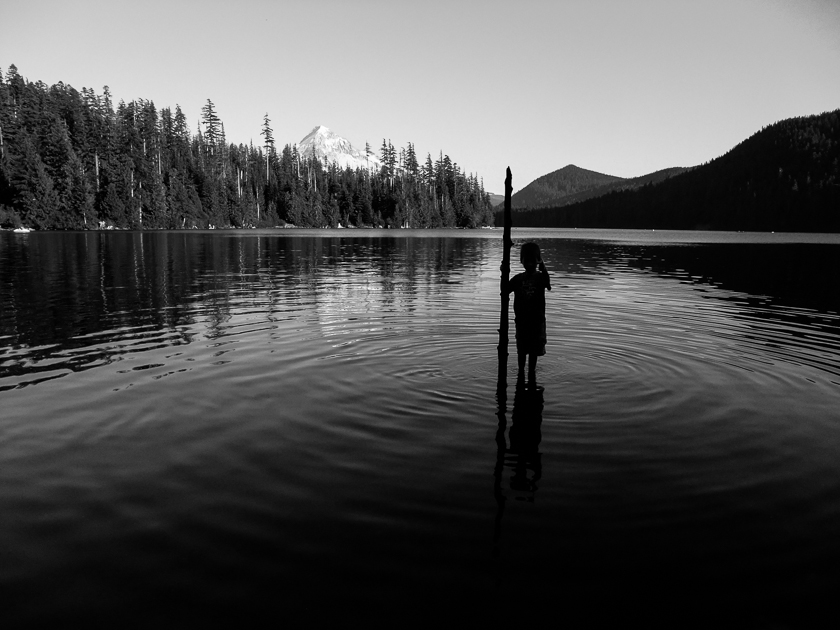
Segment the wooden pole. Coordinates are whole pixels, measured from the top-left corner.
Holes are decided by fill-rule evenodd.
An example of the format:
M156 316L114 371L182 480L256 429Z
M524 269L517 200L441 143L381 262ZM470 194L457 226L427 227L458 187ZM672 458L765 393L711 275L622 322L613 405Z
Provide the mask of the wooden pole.
M500 268L501 272L500 283L501 309L500 318L498 351L499 363L497 394L506 397L506 379L509 337L509 295L508 286L510 274L510 252L512 244L511 233L512 220L511 214L512 175L509 166L506 171L505 188L503 245L503 258Z
M511 214L512 175L509 166L506 171L505 189L503 246L503 258L500 267L501 272L500 285L501 306L498 351L498 373L496 397L498 406L497 411L498 424L496 433L497 459L494 471L494 494L497 505L493 539L493 557L498 558L500 554L501 525L506 499L501 490L501 486L505 455L507 451L507 444L505 436L506 424L507 385L506 381L509 337L509 296L508 287L510 271L511 229L512 220Z

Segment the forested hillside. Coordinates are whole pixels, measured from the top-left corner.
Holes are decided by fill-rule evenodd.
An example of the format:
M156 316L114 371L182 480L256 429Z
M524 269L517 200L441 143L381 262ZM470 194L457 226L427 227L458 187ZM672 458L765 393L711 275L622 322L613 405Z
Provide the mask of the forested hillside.
M561 169L538 179L512 197L512 207L517 210L529 211L541 208L558 208L617 191L638 189L647 184L655 184L688 170L684 167L671 167L633 178L620 178L582 169L573 165L569 165ZM532 202L522 206L523 200ZM550 181L551 187L546 186Z
M511 199L511 207L517 209L534 209L560 203L563 199L576 194L594 189L610 183L623 181L620 177L612 176L585 169L570 164L562 168L542 176L538 178L513 195Z
M614 192L571 205L515 213L513 220L516 226L628 228L840 232L840 109L822 114L784 120L764 128L722 156L696 168L635 190Z
M199 123L192 133L181 107L157 109L153 102L140 99L114 106L107 85L100 96L91 89L26 81L13 65L0 81L0 227L24 225L35 229L162 228L274 226L285 222L304 227L349 226L474 227L493 223L492 206L479 178L465 173L443 152L434 163L430 155L420 165L411 144L401 152L383 141L380 172L346 168L298 154L295 145L276 149L268 114L262 122L262 146L228 143L219 113L208 98Z

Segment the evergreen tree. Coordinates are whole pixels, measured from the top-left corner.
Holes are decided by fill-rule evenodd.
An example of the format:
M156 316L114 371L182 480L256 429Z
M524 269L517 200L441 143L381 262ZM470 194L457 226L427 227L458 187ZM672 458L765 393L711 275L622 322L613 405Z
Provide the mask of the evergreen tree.
M418 164L414 147L413 143L408 143L408 147L405 154L404 166L407 172L415 176L418 174Z
M26 137L23 141L20 154L17 158L17 162L13 184L18 192L18 203L21 209L20 216L25 225L39 229L44 229L52 227L54 218L53 214L59 205L59 197L47 168L36 151L34 140L30 137Z
M269 156L273 154L275 144L272 130L270 125L270 121L267 112L264 117L263 128L261 134L264 138L266 173L266 181L268 184L269 176Z
M208 98L206 103L202 108L202 117L205 127L205 135L208 145L214 146L218 141L220 133L220 120L216 114L215 107L211 100Z

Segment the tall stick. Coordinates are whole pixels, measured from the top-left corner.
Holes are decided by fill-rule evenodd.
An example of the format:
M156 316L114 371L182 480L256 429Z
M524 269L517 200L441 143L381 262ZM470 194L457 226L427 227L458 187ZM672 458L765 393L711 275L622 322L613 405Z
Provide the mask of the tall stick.
M503 259L500 267L501 273L500 284L501 306L499 333L497 392L496 390L498 424L496 436L497 450L497 460L494 472L494 493L497 504L493 541L493 557L498 557L500 549L501 524L506 499L501 490L502 475L504 467L504 458L507 451L505 432L507 423L506 419L507 385L506 381L508 352L509 306L509 296L508 287L510 271L511 227L511 208L512 176L509 166L506 171L505 190L503 248Z
M498 349L499 367L497 393L502 393L506 388L506 379L509 337L509 294L508 287L510 272L510 252L512 244L511 235L511 226L512 222L511 211L512 175L509 166L506 171L505 188L504 214L503 259L500 267L501 273L500 284L501 306Z

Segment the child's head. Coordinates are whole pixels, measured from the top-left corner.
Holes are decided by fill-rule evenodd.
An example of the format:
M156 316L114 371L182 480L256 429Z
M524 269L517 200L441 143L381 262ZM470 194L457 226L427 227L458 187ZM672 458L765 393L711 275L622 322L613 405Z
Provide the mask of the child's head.
M536 268L541 257L539 246L533 242L527 242L521 247L520 260L524 267L529 270L536 269Z

